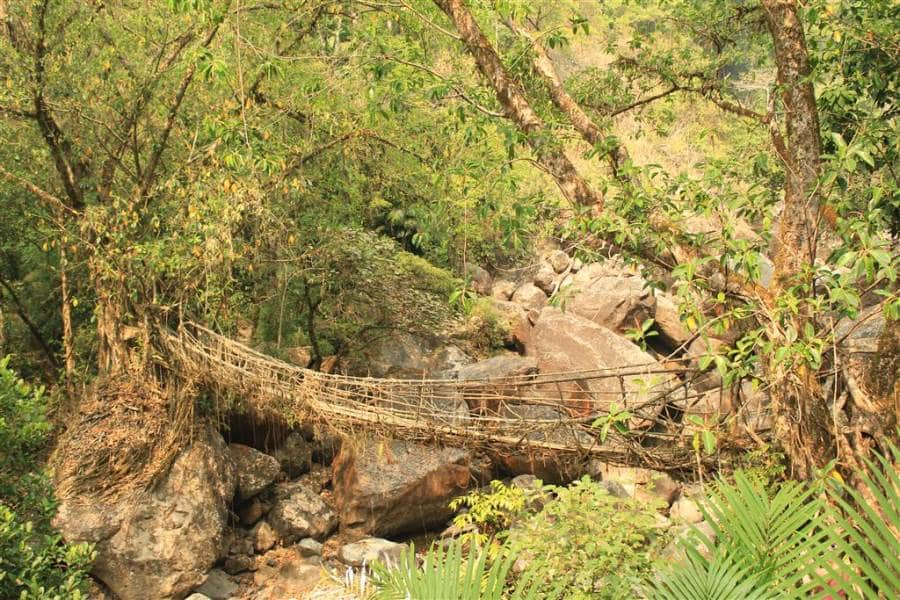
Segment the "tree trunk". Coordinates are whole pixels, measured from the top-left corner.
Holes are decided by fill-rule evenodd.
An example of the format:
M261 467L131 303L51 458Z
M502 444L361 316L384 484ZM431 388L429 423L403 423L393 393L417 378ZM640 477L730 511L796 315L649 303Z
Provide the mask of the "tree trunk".
M762 0L767 23L774 45L778 84L781 90L787 133L786 179L784 205L778 231L774 261L776 273L776 284L786 285L788 280L800 275L804 267L812 265L815 259L816 245L822 213L816 188L821 165L821 145L818 115L813 88L809 78L811 71L803 30L794 0Z
M465 5L464 0L434 0L435 4L451 19L483 76L488 80L507 118L514 122L526 136L529 145L535 153L538 162L553 178L566 198L577 205L594 207L597 211L603 207L603 197L591 188L564 153L562 147L551 139L544 123L530 105L520 84L510 77L496 52Z
M71 300L69 294L69 289L67 269L68 264L64 238L60 243L59 260L60 283L61 293L61 314L63 330L63 341L65 375L66 391L70 401L75 399L74 379L75 367L74 340L71 309Z
M778 228L774 258L773 297L795 286L801 295L811 293L811 269L815 260L818 232L822 214L817 187L821 164L821 146L818 116L813 87L809 77L811 71L803 29L795 0L763 0L762 5L774 47L778 83L781 91L787 135L784 154L785 174L784 204ZM782 442L796 478L805 479L814 476L816 468L823 466L836 456L836 439L831 412L814 374L805 368L785 370L769 357L765 358L771 390L776 438ZM772 339L786 343L780 331L788 325L801 332L814 318L806 305L802 307L791 323L772 323L770 334Z
M599 147L604 141L606 137L601 129L572 97L567 92L558 74L552 61L539 41L535 40L529 31L509 18L507 24L513 32L527 40L530 44L535 54L533 65L535 70L548 87L553 104L565 114L576 130L586 142L595 148ZM618 177L622 166L628 157L627 151L621 144L617 144L608 151L607 155L614 175Z

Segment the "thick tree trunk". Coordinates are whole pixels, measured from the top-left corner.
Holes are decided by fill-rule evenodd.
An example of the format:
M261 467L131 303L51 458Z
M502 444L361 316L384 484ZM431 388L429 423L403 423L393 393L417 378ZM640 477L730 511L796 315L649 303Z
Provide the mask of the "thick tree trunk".
M784 205L779 226L775 255L776 285L785 285L814 262L818 234L822 213L817 191L817 182L821 165L821 145L818 116L813 87L809 79L811 71L804 33L794 0L762 0L767 23L774 45L778 84L781 90L787 133L786 179Z
M768 28L773 41L778 83L781 91L787 137L782 157L785 162L785 183L784 204L778 228L774 260L773 297L798 284L799 293L811 293L811 268L815 260L818 233L822 215L817 186L821 165L821 146L818 116L813 87L809 77L811 71L803 29L795 0L761 0ZM836 456L836 434L831 413L814 373L803 367L786 372L770 357L764 357L770 381L776 438L781 442L791 463L794 476L801 479L813 477L816 468L823 466ZM779 331L788 324L800 332L814 317L804 306L789 324L773 323L771 335L775 341L782 341Z
M566 198L577 205L591 206L598 210L602 208L603 197L591 188L564 153L562 147L551 139L543 122L530 105L520 84L510 77L496 52L465 5L464 0L434 0L435 4L451 19L483 76L488 80L507 118L511 120L525 133L528 143L535 153L539 164L552 176Z
M552 102L559 110L565 114L574 127L585 141L593 147L599 147L606 138L604 132L569 94L566 90L561 79L558 74L552 61L541 44L531 34L526 28L509 19L506 23L515 33L528 41L534 52L535 56L533 64L535 70L548 87ZM628 157L627 151L621 144L617 144L608 151L607 156L614 174L618 176L621 168Z

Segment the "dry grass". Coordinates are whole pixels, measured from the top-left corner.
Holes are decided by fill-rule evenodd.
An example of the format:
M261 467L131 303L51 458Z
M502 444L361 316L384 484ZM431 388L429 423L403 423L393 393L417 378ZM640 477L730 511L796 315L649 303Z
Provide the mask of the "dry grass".
M169 467L179 452L190 440L193 424L192 402L186 399L180 402L175 398L186 398L188 394L173 394L156 384L152 378L123 377L98 383L60 439L51 461L55 473L57 493L60 499L85 494L104 497L118 497L148 489Z

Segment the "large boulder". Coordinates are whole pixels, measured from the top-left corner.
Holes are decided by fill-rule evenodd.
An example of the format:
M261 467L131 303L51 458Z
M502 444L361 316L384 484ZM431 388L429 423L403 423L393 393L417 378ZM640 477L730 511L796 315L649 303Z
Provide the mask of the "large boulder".
M446 339L437 336L421 335L396 331L368 345L364 353L354 359L349 365L351 373L356 375L383 378L415 379L436 376L445 371L449 371L471 362L470 358L456 346L448 343Z
M473 364L459 370L458 379L472 382L461 388L462 396L469 410L479 414L497 414L503 401L507 401L528 391L527 381L538 371L536 360L532 357L525 357L512 353L505 353ZM506 378L515 378L515 381L507 381Z
M486 380L513 377L522 377L534 374L538 371L537 361L532 357L527 357L512 353L504 353L460 368L457 372L458 379L465 380Z
M670 389L676 379L665 372L655 359L628 340L617 335L607 328L571 313L564 313L553 307L545 307L532 333L531 342L526 348L527 355L535 358L541 373L564 373L628 368L628 375L616 376L588 377L546 385L540 392L545 402L550 398L579 415L608 410L614 403L621 409L634 409ZM646 425L645 420L655 418L660 408L656 403L635 410L634 426Z
M533 404L504 406L502 417L511 421L509 434L521 438L517 448L505 448L492 450L491 456L502 471L513 476L528 474L536 477L546 483L561 484L570 482L584 473L585 461L575 453L561 453L539 445L543 442L563 445L573 448L589 449L597 443L594 437L582 429L572 425L571 420L563 411L555 407ZM523 436L515 427L515 421L542 422L530 428L529 432Z
M245 500L256 496L274 482L281 469L279 462L274 458L251 447L240 444L233 443L228 446L230 456L236 470L238 493L241 499Z
M656 298L644 279L638 275L626 276L619 273L609 274L608 270L585 268L573 276L571 286L566 296L565 304L566 310L622 334L629 329L639 328L644 321L655 316Z
M842 319L835 329L835 336L840 342L844 378L855 405L871 414L896 415L896 402L900 395L900 321L887 321L882 304L865 309L856 320Z
M316 492L303 481L278 484L275 491L275 501L267 519L282 541L286 543L309 537L322 541L337 528L338 522L334 513L322 500Z
M470 452L454 448L435 448L410 442L385 440L377 442L372 440L361 448L345 443L333 464L334 498L342 528L358 533L382 536L391 536L404 533L425 531L444 524L453 513L448 507L449 501L464 492L473 481Z
M547 303L547 294L542 290L532 283L528 282L523 284L517 288L512 297L512 301L522 306L525 310L540 309Z
M133 600L182 598L204 582L210 569L223 554L229 507L235 493L236 479L229 452L221 435L210 427L196 433L193 442L176 456L169 470L159 477L150 491L125 495L117 499L88 493L62 494L56 524L68 541L94 543L98 554L91 572L122 600Z

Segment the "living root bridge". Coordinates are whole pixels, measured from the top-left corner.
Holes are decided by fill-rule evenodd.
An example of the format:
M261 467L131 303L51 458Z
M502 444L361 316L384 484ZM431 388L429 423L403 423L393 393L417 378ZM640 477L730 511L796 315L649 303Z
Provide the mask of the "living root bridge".
M595 457L608 462L671 469L695 467L697 458L692 449L693 432L686 431L683 425L663 417L665 407L675 400L687 406L702 395L690 392L690 382L700 373L685 366L678 371L647 364L620 368L562 373L548 373L481 380L433 379L411 380L345 376L309 370L275 359L197 324L185 323L176 331L161 327L158 337L176 375L221 390L242 394L255 412L282 417L293 423L315 423L345 432L368 432L402 439L555 456ZM580 395L577 405L613 406L630 411L644 425L623 436L613 429L602 444L593 423L610 413L601 409L573 416L569 410L553 410L570 404L571 391L563 392L563 387ZM638 375L662 382L638 391L627 391L624 378ZM616 381L615 392L592 392L587 382L606 379ZM491 411L469 411L466 406L492 406Z

